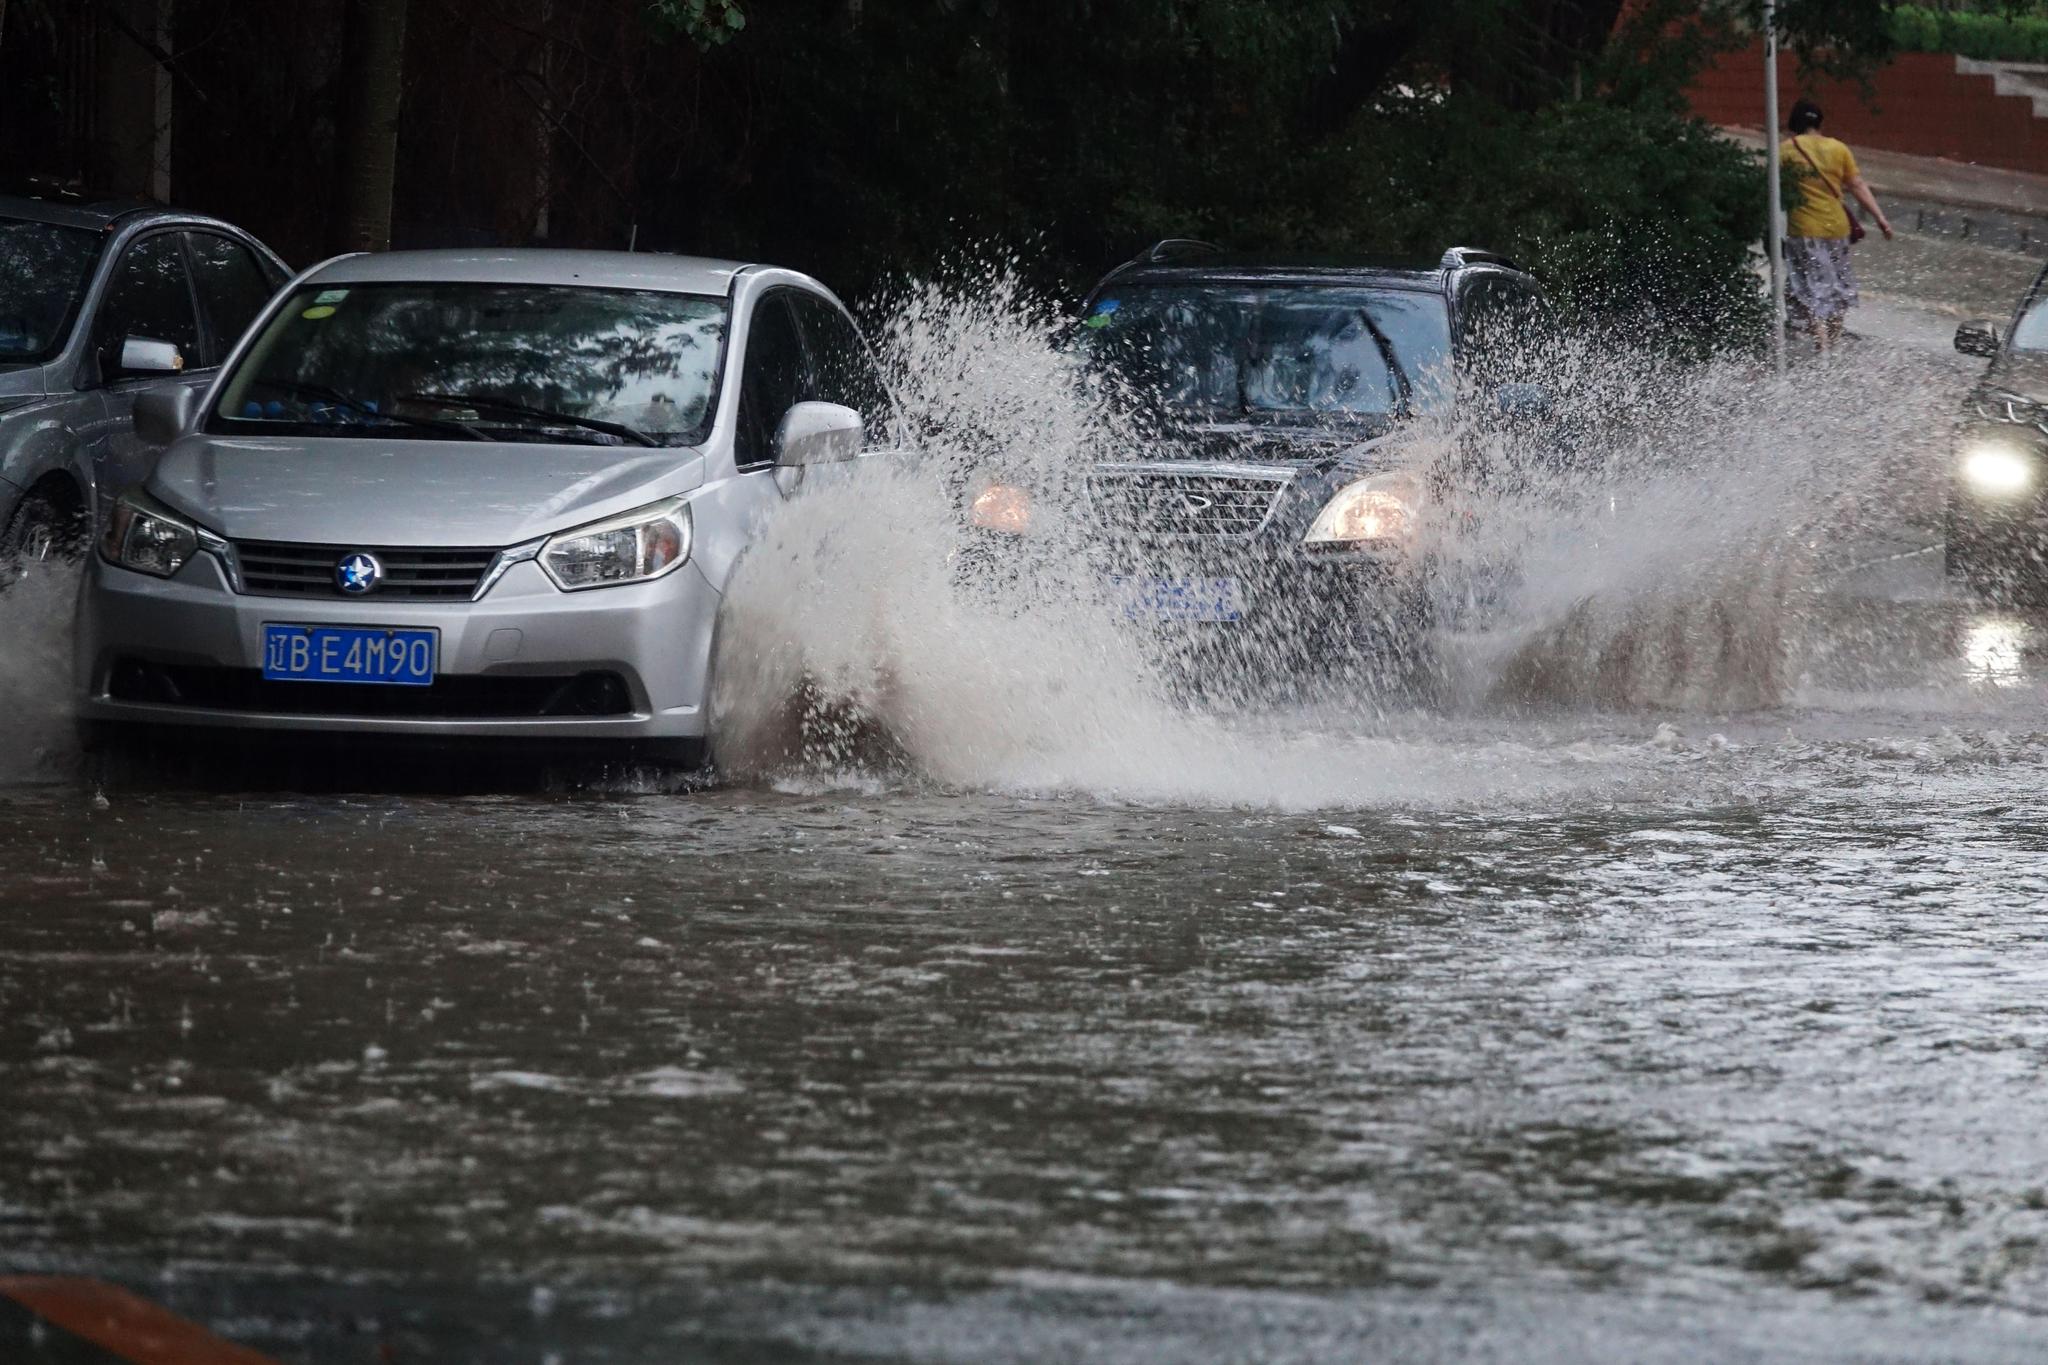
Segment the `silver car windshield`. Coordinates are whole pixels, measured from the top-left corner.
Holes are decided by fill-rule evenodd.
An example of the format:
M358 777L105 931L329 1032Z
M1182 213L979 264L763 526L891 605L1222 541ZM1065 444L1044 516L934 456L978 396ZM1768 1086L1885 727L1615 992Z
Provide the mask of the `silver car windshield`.
M50 358L64 344L102 245L102 235L86 229L15 219L0 219L0 366L39 363Z
M1416 291L1295 285L1250 286L1175 283L1105 289L1085 320L1092 351L1161 402L1198 413L1258 416L1384 416L1409 408L1432 408L1446 387L1451 346L1447 311L1441 295Z
M522 284L388 282L304 287L285 301L231 373L208 425L215 432L362 435L364 427L403 428L407 437L679 446L700 443L712 420L728 313L720 298L653 291Z

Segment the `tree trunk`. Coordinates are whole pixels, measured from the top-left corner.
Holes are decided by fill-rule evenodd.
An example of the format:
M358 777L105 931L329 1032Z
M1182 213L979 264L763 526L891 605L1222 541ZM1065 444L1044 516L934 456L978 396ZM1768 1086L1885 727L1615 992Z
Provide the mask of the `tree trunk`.
M349 0L344 63L342 145L345 196L342 249L372 251L390 248L399 118L401 110L408 0Z
M546 245L552 233L551 209L554 189L555 102L552 37L555 21L555 0L539 0L536 31L540 45L537 61L539 96L534 109L533 195L534 207L531 219L531 238L536 245Z

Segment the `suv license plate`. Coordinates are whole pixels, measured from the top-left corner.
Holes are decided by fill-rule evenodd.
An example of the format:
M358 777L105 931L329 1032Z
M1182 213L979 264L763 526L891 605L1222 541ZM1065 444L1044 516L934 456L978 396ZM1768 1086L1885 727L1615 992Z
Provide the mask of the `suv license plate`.
M1243 618L1240 584L1236 578L1185 578L1117 577L1109 580L1113 598L1125 618L1185 622L1234 622Z
M279 624L265 623L263 676L268 680L413 686L429 686L433 683L438 661L438 630Z

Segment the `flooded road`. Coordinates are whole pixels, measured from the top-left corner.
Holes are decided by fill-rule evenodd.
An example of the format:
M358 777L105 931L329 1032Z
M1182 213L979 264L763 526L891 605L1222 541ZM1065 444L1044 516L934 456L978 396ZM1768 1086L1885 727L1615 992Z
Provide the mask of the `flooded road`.
M290 1361L1673 1359L2009 1359L2037 1353L2048 1303L2048 815L2048 635L1949 590L1929 537L1940 470L1919 455L1900 481L1925 494L1816 549L1812 574L1738 608L1782 612L1788 673L1771 705L1672 703L1668 677L1621 707L1471 694L1427 710L1291 707L1139 732L1115 709L1085 747L1002 750L978 776L956 743L914 750L911 770L818 767L691 792L633 785L488 794L95 784L27 712L0 801L0 1241L9 1270L82 1272L126 1283L240 1341ZM19 1324L0 1319L0 1357L57 1360ZM958 729L916 677L901 685L929 733Z

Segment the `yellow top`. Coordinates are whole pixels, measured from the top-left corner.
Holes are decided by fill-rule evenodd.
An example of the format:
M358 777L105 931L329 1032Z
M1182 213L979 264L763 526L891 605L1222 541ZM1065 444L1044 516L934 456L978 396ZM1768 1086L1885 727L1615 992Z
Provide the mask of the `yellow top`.
M1782 165L1799 193L1798 201L1786 216L1789 236L1812 238L1846 238L1850 232L1847 212L1837 191L1846 192L1848 180L1860 174L1851 150L1839 140L1810 133L1787 139L1781 147ZM1827 178L1815 174L1815 167Z

